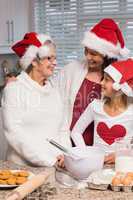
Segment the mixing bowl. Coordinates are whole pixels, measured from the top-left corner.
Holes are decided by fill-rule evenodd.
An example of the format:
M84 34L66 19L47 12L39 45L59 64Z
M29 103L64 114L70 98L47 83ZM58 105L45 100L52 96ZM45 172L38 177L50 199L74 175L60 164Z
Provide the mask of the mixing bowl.
M82 149L78 147L72 147L71 152L72 152L82 158L78 159L75 159L71 157L68 155L64 155L64 163L66 168L71 174L75 178L80 180L88 178L89 174L92 172L103 168L104 160L104 155L105 155L103 151L97 147L91 146L87 146L87 147Z

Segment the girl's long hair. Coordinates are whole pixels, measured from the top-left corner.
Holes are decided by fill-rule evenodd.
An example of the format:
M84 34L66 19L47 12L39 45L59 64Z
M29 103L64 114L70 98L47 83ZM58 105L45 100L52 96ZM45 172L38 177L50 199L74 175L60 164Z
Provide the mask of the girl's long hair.
M123 103L124 107L128 107L129 105L133 104L133 97L129 97L121 91L118 91L116 95L119 95L117 96L121 97L121 102ZM106 105L109 105L111 101L111 98L105 96L105 97L102 98L102 99Z

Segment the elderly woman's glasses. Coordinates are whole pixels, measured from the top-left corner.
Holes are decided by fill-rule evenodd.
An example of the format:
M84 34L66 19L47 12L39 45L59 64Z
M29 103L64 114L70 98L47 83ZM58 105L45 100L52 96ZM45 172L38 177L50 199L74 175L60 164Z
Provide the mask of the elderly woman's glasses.
M36 57L39 63L41 61L39 60L46 59L50 62L52 62L56 61L56 57L54 56L47 56L43 58L40 58L38 54L37 55Z
M51 57L49 56L45 58L48 59L49 62L52 62L56 60L56 57L52 56Z

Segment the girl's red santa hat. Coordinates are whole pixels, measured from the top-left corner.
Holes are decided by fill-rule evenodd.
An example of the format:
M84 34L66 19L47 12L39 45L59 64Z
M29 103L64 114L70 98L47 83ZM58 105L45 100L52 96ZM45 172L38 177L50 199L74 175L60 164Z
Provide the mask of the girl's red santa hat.
M129 50L125 47L123 35L122 35L121 31L118 26L113 19L107 19L109 18L101 20L98 24L97 24L89 31L85 32L85 34L82 43L85 46L83 47L87 47L100 53L105 56L107 56L110 58L116 58L121 56L127 58L129 57Z
M20 57L20 63L23 69L26 70L27 68L37 56L37 55L41 58L45 57L50 56L50 49L47 44L44 44L48 41L49 41L54 44L54 43L50 36L45 34L38 34L34 32L29 32L31 33L26 33L23 39L12 46L12 50Z
M130 97L133 97L133 59L126 59L128 60L119 61L115 62L104 69L104 73L105 71L114 81L113 87L116 91L120 90L125 94Z

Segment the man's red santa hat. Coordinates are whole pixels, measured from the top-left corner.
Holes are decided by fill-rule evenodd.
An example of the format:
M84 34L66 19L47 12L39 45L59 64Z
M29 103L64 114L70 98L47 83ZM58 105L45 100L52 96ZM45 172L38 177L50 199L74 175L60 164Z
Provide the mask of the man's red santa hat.
M125 46L124 39L120 29L113 19L107 19L109 18L101 20L98 24L97 24L89 31L85 32L85 34L82 43L84 47L87 47L100 53L105 56L107 56L110 58L116 58L121 56L127 58L128 58L129 51Z
M43 34L38 34L34 32L29 32L31 33L26 33L23 39L12 46L12 50L20 57L20 63L23 69L26 70L27 68L31 63L37 56L37 55L41 58L45 57L50 56L50 50L47 44L46 43L45 45L46 41L51 41L49 42L53 43L53 41L49 35Z
M133 59L128 59L126 60L115 62L104 69L104 73L105 71L114 81L113 88L118 91L119 90L120 90L125 94L130 97L133 97Z

